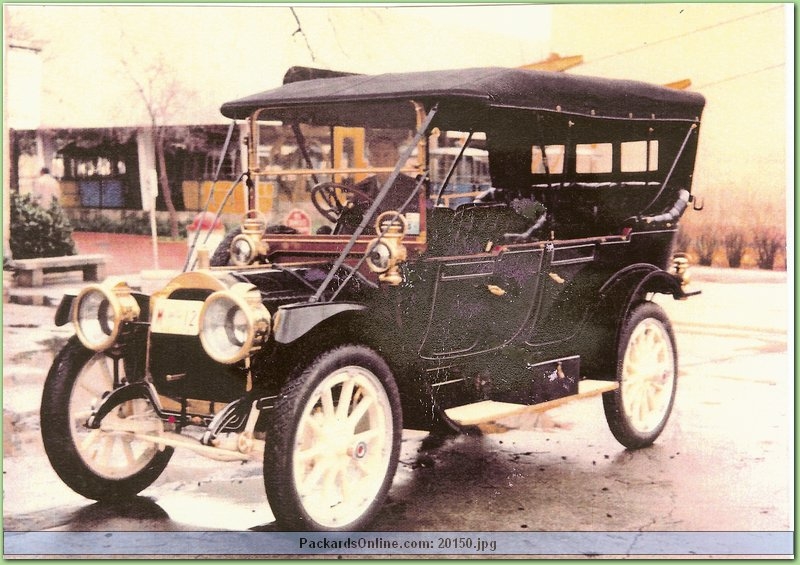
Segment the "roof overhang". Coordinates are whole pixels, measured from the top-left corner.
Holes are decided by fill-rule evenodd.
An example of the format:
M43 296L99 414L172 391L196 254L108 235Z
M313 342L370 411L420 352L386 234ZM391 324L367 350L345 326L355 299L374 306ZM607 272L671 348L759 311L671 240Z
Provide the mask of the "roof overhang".
M606 79L535 70L496 68L466 69L373 75L352 75L294 81L280 87L223 104L220 111L228 118L243 119L260 110L258 118L288 122L298 121L317 124L370 125L377 121L394 126L413 125L414 113L411 100L429 107L439 103L441 112L436 122L458 120L459 116L470 118L489 109L528 110L607 118L695 121L700 117L705 101L703 95L635 81Z

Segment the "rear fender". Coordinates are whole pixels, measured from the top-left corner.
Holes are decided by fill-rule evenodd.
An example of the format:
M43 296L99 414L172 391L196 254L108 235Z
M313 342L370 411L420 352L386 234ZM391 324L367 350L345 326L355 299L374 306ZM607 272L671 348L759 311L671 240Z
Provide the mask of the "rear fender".
M625 318L635 305L647 299L647 295L653 293L672 295L676 299L685 298L690 295L685 293L679 278L650 264L641 264L632 266L616 273L600 288L599 295L600 310L606 313L616 312L614 319L618 322Z
M623 321L637 305L646 300L650 293L671 294L677 299L685 296L679 280L675 276L652 265L646 264L633 265L614 274L601 287L598 294L598 302L593 314L582 328L579 343L583 351L582 359L586 361L585 367L587 375L592 378L613 378L616 372L614 360L619 330Z

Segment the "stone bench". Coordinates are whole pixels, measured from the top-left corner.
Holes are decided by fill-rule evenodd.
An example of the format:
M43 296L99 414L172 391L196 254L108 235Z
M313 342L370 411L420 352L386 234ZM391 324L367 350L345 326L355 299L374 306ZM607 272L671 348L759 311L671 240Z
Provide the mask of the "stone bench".
M77 255L14 260L14 269L16 273L16 282L19 287L41 287L44 283L44 274L54 272L83 271L83 281L99 281L105 277L105 271L106 255L100 254L79 254Z

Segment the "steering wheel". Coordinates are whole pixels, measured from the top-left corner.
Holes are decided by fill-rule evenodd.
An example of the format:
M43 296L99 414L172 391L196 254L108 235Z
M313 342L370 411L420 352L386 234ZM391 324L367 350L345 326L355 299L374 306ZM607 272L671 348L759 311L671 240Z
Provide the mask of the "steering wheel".
M311 200L316 209L328 220L333 223L336 223L347 208L351 207L354 202L368 205L372 203L373 199L367 193L346 184L334 182L323 182L314 186L311 190Z

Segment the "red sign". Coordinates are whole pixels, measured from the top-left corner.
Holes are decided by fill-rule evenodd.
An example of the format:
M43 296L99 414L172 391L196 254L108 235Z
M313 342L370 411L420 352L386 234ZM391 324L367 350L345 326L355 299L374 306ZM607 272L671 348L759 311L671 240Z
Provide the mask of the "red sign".
M294 228L299 234L310 234L311 228L311 219L307 212L300 209L293 209L286 216L283 223L288 227Z

